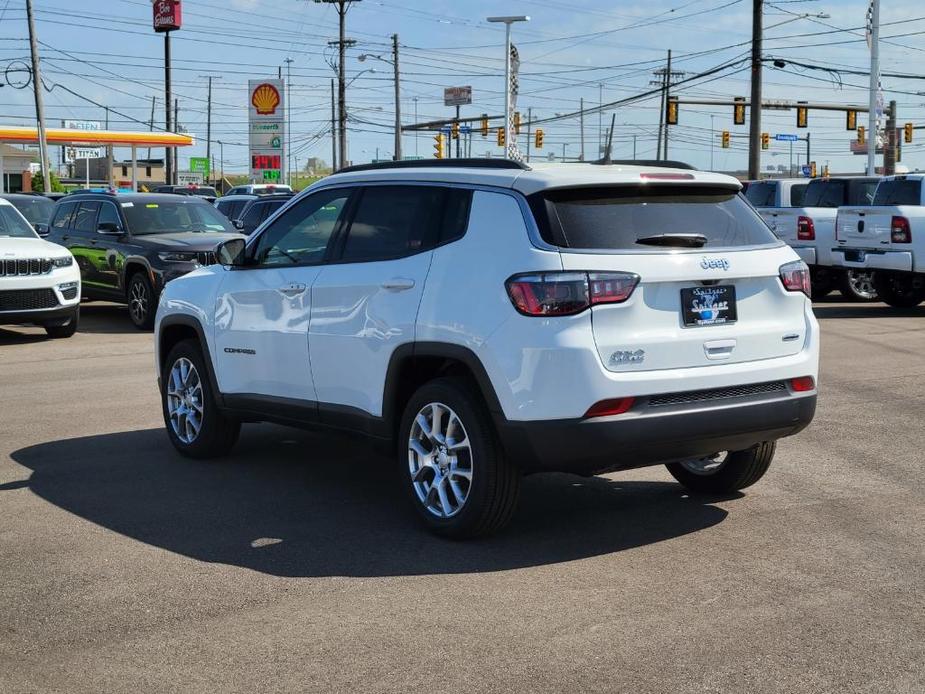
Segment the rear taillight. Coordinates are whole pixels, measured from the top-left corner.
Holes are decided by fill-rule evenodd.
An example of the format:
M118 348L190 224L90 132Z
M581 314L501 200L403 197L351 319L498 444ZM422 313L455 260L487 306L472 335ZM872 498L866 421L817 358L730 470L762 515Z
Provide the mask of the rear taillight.
M779 270L780 279L786 290L793 292L802 292L808 296L811 296L810 272L806 264L801 261L796 261L781 266Z
M520 313L530 316L562 316L578 314L593 305L624 302L631 296L639 280L639 276L632 273L616 272L548 272L517 275L510 278L506 283L507 292L514 306Z
M635 397L625 397L621 398L611 399L600 401L592 406L585 414L585 418L610 416L623 414L630 410L635 401Z
M792 378L790 382L791 388L794 392L808 392L814 390L816 387L814 378L811 376Z
M907 218L899 216L893 216L891 222L891 243L912 243L910 222Z
M799 240L811 241L815 240L815 231L813 219L805 216L799 216L797 223L797 236Z

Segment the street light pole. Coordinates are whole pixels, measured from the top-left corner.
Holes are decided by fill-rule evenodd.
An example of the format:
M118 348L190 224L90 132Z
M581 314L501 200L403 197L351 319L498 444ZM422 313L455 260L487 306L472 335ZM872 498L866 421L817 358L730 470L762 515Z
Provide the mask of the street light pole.
M287 66L286 95L286 124L283 142L287 173L285 183L291 185L290 179L292 174L291 157L291 147L290 143L291 135L291 64L294 60L288 57L284 61Z
M877 115L880 67L879 62L880 4L880 0L872 0L870 7L869 21L871 58L870 59L869 104L868 152L867 175L871 176L875 175L876 165L876 152L879 133L877 127Z
M28 23L32 68L32 75L40 155L41 160L40 165L43 178L44 193L51 192L51 187L45 127L44 107L40 66L36 33L35 31L32 0L27 0L26 7L28 18Z
M509 159L512 148L511 105L511 25L515 22L525 22L530 20L530 16L504 16L500 17L488 17L487 21L493 23L505 23L505 87L504 91L505 99L505 159Z

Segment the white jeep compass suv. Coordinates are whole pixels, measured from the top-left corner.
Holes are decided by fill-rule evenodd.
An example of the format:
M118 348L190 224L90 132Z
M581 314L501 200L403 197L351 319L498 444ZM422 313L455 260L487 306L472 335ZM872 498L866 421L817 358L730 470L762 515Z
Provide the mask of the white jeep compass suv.
M504 160L462 160L361 165L326 178L293 199L246 240L230 240L217 247L220 264L197 270L165 286L156 318L157 366L167 433L177 450L192 457L222 456L234 445L242 422L262 421L334 428L366 435L391 447L410 500L428 526L442 534L463 538L495 531L511 517L523 473L564 470L585 475L665 463L675 478L693 491L720 495L752 485L766 472L777 441L807 427L815 411L819 334L810 304L808 269L790 248L777 239L742 196L736 179L692 170L596 164L526 165Z
M80 297L80 272L70 252L64 247L41 239L26 219L10 202L0 199L0 324L35 324L43 327L51 338L67 338L74 334L78 326Z

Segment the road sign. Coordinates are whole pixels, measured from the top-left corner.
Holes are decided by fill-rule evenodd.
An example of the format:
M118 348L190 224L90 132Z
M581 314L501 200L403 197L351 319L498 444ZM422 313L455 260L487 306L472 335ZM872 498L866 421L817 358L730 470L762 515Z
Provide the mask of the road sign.
M799 136L794 134L776 134L774 137L775 140L780 141L795 142L799 140Z
M472 130L471 126L466 125L462 125L461 127L460 125L460 133L464 134L468 134L472 132Z
M208 158L204 157L190 157L189 163L190 171L193 172L208 176L210 172L210 163Z
M201 172L192 171L188 172L177 172L178 185L199 185L203 183L203 175Z
M72 145L64 148L64 161L68 164L72 164L79 160L98 158L104 157L104 148ZM103 122L97 121L62 120L62 126L67 129L76 130L99 131L103 130Z
M453 106L470 105L472 102L472 86L461 86L459 87L449 87L444 89L444 100L445 106Z
M811 167L807 165L805 165L801 167L801 172L804 177L810 177L811 175Z

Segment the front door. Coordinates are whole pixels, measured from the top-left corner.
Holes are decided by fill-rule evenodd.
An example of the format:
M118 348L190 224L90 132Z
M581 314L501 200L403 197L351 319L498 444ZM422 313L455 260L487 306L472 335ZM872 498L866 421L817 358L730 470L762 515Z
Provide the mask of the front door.
M219 386L222 393L265 396L292 400L311 401L316 400L309 360L308 335L313 286L321 270L329 245L349 199L350 190L327 190L306 197L267 227L252 241L248 251L253 263L243 268L226 270L216 299L215 330Z

